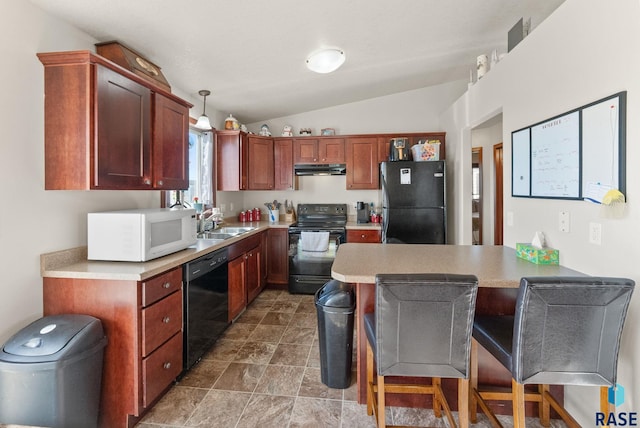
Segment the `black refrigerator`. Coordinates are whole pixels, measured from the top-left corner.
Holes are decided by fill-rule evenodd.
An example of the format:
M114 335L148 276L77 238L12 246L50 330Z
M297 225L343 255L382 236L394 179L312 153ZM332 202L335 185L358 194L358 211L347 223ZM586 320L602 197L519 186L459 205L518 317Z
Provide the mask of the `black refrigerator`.
M446 244L446 201L445 178L445 161L427 161L421 162L401 161L381 163L383 220L382 243L436 244Z

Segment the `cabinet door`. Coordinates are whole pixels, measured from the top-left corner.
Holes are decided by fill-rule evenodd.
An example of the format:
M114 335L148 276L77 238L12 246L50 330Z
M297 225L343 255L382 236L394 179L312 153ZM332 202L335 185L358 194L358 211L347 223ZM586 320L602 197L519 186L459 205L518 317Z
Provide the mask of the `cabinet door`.
M157 189L185 189L189 188L188 165L188 143L189 121L189 111L186 107L155 92L154 97L155 104L153 143L153 187Z
M274 142L272 138L258 137L249 136L247 141L248 145L248 190L274 190Z
M229 308L229 321L232 321L235 317L241 313L246 306L246 265L245 254L229 262L228 267Z
M318 139L294 139L293 143L294 155L294 164L311 164L319 162L318 143Z
M261 265L260 261L261 257L261 245L251 250L245 255L247 276L247 304L253 301L257 295L262 291L262 282Z
M97 115L97 149L93 154L94 171L92 188L111 189L152 189L151 174L151 90L105 67L98 66L96 83Z
M340 164L345 162L345 152L344 139L340 138L333 138L329 139L323 139L319 141L318 153L319 157L321 163L334 164Z
M297 185L297 181L294 173L293 164L293 139L289 138L278 138L274 140L274 190L285 190L296 189Z
M268 236L267 245L268 258L267 263L267 282L270 284L288 285L288 249L289 245L288 240L288 229L284 228L272 228L267 231Z
M247 147L246 134L238 131L218 131L216 134L216 166L217 190L224 191L230 191L245 190L247 187L248 176L247 167Z
M375 135L370 137L355 137L346 139L346 180L347 190L360 189L377 189L379 185L378 141Z

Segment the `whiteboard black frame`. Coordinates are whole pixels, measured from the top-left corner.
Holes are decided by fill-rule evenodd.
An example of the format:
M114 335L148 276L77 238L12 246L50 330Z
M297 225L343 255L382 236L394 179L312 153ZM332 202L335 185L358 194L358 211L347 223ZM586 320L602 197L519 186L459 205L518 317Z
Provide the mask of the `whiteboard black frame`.
M617 98L618 104L617 157L614 150L612 156L618 168L617 187L622 193L626 193L626 91L622 91L577 108L549 118L523 128L511 132L512 154L511 165L512 169L511 184L511 196L523 198L571 200L584 200L583 133L585 128L582 111ZM578 112L578 149L579 155L578 190L577 195L572 196L538 195L532 195L532 151L533 142L532 129L544 123L564 118ZM515 159L519 151L514 148L514 138L527 132L529 137L528 144L529 148L527 160ZM529 191L515 190L514 179L522 174L528 174ZM586 150L592 150L591 146ZM521 166L528 163L526 167Z

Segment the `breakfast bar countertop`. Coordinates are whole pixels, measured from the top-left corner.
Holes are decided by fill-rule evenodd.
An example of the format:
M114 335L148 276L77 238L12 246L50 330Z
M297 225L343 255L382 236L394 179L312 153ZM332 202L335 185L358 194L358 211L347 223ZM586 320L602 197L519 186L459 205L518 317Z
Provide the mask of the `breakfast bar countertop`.
M477 276L480 287L505 288L518 288L521 277L534 276L584 276L584 274L562 266L554 265L539 265L517 258L515 249L504 246L395 244L346 243L339 247L332 269L332 277L340 281L352 283L375 283L375 275L381 273L437 273L470 274Z

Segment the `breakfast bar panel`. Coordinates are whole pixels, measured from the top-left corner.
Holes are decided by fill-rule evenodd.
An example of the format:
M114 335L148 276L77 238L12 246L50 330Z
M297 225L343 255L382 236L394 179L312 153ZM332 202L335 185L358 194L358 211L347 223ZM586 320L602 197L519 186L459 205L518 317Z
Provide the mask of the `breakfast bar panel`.
M581 273L558 265L537 265L518 258L514 249L502 246L373 244L346 243L340 246L332 267L332 277L340 281L356 284L356 338L358 397L360 403L366 403L366 348L366 339L363 320L363 314L374 311L375 301L375 276L381 273L443 273L476 275L479 285L476 307L476 313L487 314L514 314L515 304L520 278L530 276L585 276ZM510 386L510 374L493 360L489 354L480 348L478 358L480 383L502 386ZM443 386L448 399L452 401L453 407L457 407L456 382L450 385L443 379ZM417 406L414 402L396 402L395 397L390 397L390 405ZM505 413L506 408L497 413Z

